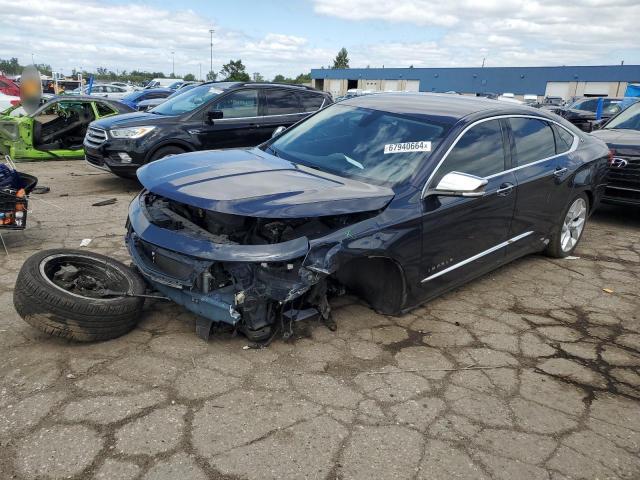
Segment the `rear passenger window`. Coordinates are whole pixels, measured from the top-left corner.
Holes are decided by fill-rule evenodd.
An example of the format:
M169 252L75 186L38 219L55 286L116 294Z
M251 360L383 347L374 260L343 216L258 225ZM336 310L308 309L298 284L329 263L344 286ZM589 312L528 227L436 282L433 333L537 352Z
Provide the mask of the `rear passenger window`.
M556 155L555 141L553 132L549 124L541 120L526 118L509 118L515 142L515 159L516 165L520 166L525 165Z
M322 105L324 101L324 96L305 92L302 92L299 94L302 106L304 112L313 112L319 109Z
M267 115L282 115L299 113L303 111L297 96L294 92L281 89L271 89L266 91L267 105Z
M432 180L431 185L435 187L445 174L455 171L482 177L486 177L504 171L505 167L505 155L501 125L499 120L491 120L479 124L473 127L462 136L455 146L450 152Z
M556 143L556 154L560 154L565 152L569 150L573 144L574 140L574 136L563 128L557 125L553 125Z

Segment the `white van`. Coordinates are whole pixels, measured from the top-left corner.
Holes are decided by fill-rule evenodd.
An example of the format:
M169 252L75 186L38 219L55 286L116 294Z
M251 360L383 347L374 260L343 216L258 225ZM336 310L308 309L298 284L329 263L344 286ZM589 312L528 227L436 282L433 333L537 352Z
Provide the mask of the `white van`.
M182 79L174 78L153 78L145 87L145 89L156 88L167 88L173 84L177 82L182 82Z

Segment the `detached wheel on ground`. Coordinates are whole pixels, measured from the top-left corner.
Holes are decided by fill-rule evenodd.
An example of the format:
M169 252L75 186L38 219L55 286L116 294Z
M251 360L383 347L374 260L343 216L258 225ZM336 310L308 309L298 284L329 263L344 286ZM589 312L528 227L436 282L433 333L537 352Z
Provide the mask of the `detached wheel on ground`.
M560 223L553 234L545 253L551 257L560 258L566 257L572 254L581 238L587 220L589 205L588 197L583 192L573 198L566 209Z
M143 295L146 290L145 282L139 275L125 265L106 256L86 251L57 249L40 252L26 259L18 276L14 291L14 304L18 313L27 323L48 334L83 342L106 340L118 337L132 330L139 320L144 302L144 298L131 295Z
M167 146L158 149L151 157L149 161L154 161L166 157L179 154L186 153L186 150L180 147L176 146Z

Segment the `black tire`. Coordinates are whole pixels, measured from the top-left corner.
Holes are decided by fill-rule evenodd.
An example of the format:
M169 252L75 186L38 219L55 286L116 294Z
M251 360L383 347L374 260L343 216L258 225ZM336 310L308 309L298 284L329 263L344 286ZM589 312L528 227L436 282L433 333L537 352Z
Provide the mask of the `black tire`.
M572 198L565 209L558 225L554 229L549 243L545 251L545 255L555 258L563 258L572 255L578 245L584 231L590 206L588 196L584 193L580 193ZM583 200L586 209L583 226L575 242L572 247L568 249L564 249L562 245L562 233L565 220L575 202L578 202L579 200Z
M139 321L145 298L128 296L117 296L93 298L70 292L55 284L48 276L59 263L76 260L108 273L110 280L125 288L127 293L136 295L145 293L146 287L144 280L136 273L121 263L108 257L87 251L57 249L39 252L27 259L20 270L14 290L14 305L18 313L27 323L48 334L83 342L106 340L118 337L132 330Z
M171 145L169 146L163 147L154 152L149 161L151 162L168 156L173 155L181 154L186 152L186 150L180 147Z

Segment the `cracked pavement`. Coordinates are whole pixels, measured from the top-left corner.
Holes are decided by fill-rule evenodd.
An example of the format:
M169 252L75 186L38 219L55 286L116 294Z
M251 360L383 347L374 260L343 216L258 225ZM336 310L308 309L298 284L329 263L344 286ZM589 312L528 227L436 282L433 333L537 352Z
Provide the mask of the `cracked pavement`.
M52 190L48 195L33 195L28 230L4 234L10 256L0 258L0 479L301 479L640 479L640 210L606 206L592 218L572 261L530 256L472 282L400 318L377 315L355 297L345 296L331 301L338 329L335 333L314 321L297 325L295 342L278 340L265 350L245 350L246 340L223 332L206 343L196 336L194 316L174 304L149 302L136 330L114 341L79 345L44 335L22 321L12 307L12 290L22 261L41 248L78 248L82 238L93 238L90 249L128 262L122 239L128 203L139 188L137 184L89 169L81 161L20 164ZM115 205L91 207L94 202L117 197Z

